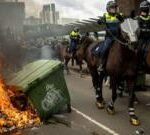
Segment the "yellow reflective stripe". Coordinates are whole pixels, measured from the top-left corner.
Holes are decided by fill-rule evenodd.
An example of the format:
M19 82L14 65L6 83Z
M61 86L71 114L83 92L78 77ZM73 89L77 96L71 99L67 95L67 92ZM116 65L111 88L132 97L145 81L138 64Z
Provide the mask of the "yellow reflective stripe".
M116 16L112 16L108 14L110 13L105 13L104 15L106 19L106 21L117 21L118 20Z
M74 36L75 37L79 35L79 32L74 32L73 30L70 34L70 36Z
M144 21L150 20L150 16L146 17L140 16L141 19L146 20Z
M110 13L104 13L104 17L106 18L106 21L111 21L111 22L119 20L117 18L117 17L116 18L117 15L116 13L116 16L111 16L111 15L108 14ZM123 16L123 13L118 13L122 16Z

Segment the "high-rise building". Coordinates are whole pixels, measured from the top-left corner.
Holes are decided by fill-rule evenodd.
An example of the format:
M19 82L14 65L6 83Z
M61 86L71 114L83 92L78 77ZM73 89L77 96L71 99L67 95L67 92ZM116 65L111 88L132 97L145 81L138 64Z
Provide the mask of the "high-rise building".
M42 7L41 5L36 2L36 0L16 0L19 2L24 2L25 4L25 9L26 17L34 16L34 17L38 18L39 16L39 12L41 11ZM15 0L8 0L11 1L17 1Z
M56 24L55 20L56 22L56 15L55 4L52 4L50 5L51 9L51 14L52 18L51 16L52 22L52 24Z
M0 27L3 31L7 31L8 29L13 33L16 35L21 35L21 34L23 31L23 26L25 18L25 4L22 2L12 2L8 1L10 2L0 2Z
M43 22L46 23L50 23L50 5L44 5L43 8L43 14L42 12L43 18Z
M55 4L46 4L48 5L43 5L43 8L41 12L40 11L40 16L42 20L42 23L47 24L45 23L50 24L57 24L58 22L59 16L59 12L57 11L56 13Z
M59 12L57 11L56 10L55 17L55 23L58 24L60 22L58 22L60 18Z

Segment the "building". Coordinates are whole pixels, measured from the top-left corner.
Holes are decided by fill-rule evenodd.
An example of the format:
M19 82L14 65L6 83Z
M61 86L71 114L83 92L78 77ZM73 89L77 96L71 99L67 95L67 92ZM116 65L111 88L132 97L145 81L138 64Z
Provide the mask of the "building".
M77 21L79 21L79 19L73 18L62 18L59 20L59 24L65 25L66 24L73 23Z
M38 25L42 23L42 20L39 18L33 17L35 16L29 16L31 17L27 17L24 22L24 25Z
M51 18L52 22L51 20L52 24L56 24L56 13L55 4L50 4L51 14Z
M22 2L0 2L0 24L1 30L3 30L5 32L9 30L10 31L16 35L17 36L21 35L23 31L23 27L25 18L25 4Z
M42 23L45 24L57 24L59 17L59 13L60 12L56 11L55 6L55 4L46 4L48 5L43 5L43 8L41 12L40 13L40 18L42 19Z
M51 23L50 18L51 15L49 14L51 14L50 9L50 5L45 5L44 4L43 9L41 13L42 20L43 24L46 23Z
M13 2L11 1L15 2L13 1L24 2L25 4L25 9L26 17L35 16L35 17L39 17L39 12L41 11L42 7L41 5L36 2L36 0L3 0L5 1L9 1Z
M58 11L56 11L55 18L55 24L58 24L59 22L60 16Z

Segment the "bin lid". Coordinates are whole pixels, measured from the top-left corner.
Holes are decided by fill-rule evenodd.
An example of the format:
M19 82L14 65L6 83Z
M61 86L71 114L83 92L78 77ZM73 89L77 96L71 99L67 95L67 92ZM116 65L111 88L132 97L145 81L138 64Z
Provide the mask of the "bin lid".
M17 75L13 78L13 79L8 82L9 85L14 85L20 88L22 88L23 91L26 91L29 87L29 85L33 83L35 81L39 79L43 79L45 76L50 74L55 71L59 68L63 66L62 65L60 61L54 60L40 60L36 61L32 63L25 65L22 70L15 74Z

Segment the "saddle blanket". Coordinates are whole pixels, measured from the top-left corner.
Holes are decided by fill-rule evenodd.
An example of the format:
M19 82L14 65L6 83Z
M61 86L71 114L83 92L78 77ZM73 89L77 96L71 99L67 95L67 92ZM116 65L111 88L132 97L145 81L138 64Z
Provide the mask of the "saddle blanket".
M101 57L103 53L104 43L105 42L101 42L97 44L92 50L92 54L98 57Z

